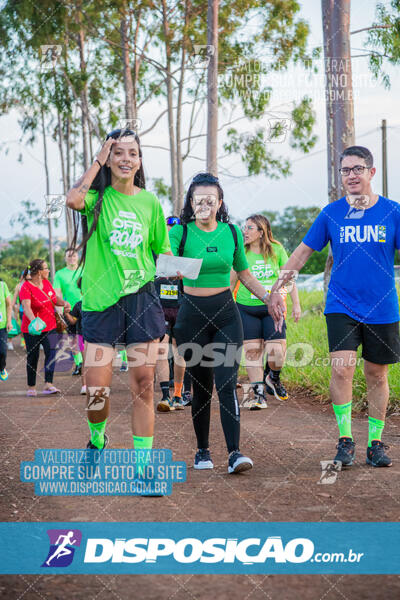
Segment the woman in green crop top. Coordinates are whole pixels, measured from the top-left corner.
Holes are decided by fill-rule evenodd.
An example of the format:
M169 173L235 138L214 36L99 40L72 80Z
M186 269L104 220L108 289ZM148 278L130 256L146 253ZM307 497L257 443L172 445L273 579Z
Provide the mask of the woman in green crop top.
M240 424L240 414L236 391L237 373L242 351L243 333L241 319L230 290L230 273L232 268L236 271L239 279L256 297L265 302L268 296L263 287L250 272L245 255L242 235L238 227L230 224L227 208L223 200L224 196L218 178L208 173L201 173L194 178L188 190L181 216L182 225L175 225L169 232L172 252L176 255L202 259L202 265L197 280L183 279L184 293L175 328L175 334L179 352L184 356L191 374L193 383L192 418L198 446L194 464L194 469L208 469L213 468L209 447L209 435L211 400L214 378L220 404L220 415L228 452L228 473L235 473L252 468L251 458L242 455L239 450Z
M267 407L264 391L264 381L267 392L280 400L286 400L288 396L285 388L280 379L280 373L284 363L286 350L286 324L283 318L282 331L277 331L267 307L262 303L240 283L237 291L236 300L243 326L244 334L244 349L247 372L254 391L254 397L250 401L248 406L250 410L258 410ZM274 239L268 219L263 215L254 214L247 218L243 229L246 255L251 271L268 293L278 278L281 267L287 262L288 257L284 248L278 241ZM286 299L286 294L290 293L293 305L292 314L296 323L301 316L301 310L296 286L293 282L290 287L282 289L282 294ZM233 289L237 279L234 275L231 282ZM264 373L264 356L268 356Z

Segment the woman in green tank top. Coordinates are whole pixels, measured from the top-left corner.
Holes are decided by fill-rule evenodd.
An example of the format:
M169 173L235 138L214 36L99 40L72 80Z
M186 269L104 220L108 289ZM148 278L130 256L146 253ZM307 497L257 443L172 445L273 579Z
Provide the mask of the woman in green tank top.
M267 392L280 400L286 400L288 396L285 388L280 379L280 372L284 363L286 351L286 324L284 319L280 333L275 328L274 322L265 305L241 283L237 291L236 300L243 326L244 334L244 349L247 372L255 395L248 403L249 410L257 410L268 407L264 393L264 383ZM287 262L288 257L284 248L278 241L274 239L268 219L264 215L256 214L247 218L243 229L246 254L250 270L268 293L279 276L280 268ZM283 290L284 298L289 292L294 306L292 314L296 323L300 317L301 311L296 285L292 283ZM232 281L232 290L235 286L237 277L233 274ZM265 371L263 366L265 356L267 356Z

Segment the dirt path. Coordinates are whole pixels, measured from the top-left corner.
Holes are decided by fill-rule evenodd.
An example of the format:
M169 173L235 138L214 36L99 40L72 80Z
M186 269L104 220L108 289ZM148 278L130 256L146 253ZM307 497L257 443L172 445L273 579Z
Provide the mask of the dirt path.
M21 460L33 460L35 448L66 448L86 446L88 432L84 417L84 400L79 394L80 380L67 374L58 374L54 383L65 392L59 397L26 398L24 352L9 352L8 368L10 377L0 388L2 462L0 508L2 521L271 521L399 521L400 505L400 417L388 417L385 435L395 465L390 469L371 469L365 465L368 419L364 416L354 419L353 431L357 444L357 460L351 470L340 473L336 484L328 486L317 485L320 475L320 460L333 458L337 436L337 429L329 406L322 406L300 392L292 394L285 404L272 399L267 410L256 412L242 410L241 449L254 459L254 470L240 476L229 476L217 402L213 402L210 446L215 466L214 471L196 472L192 468L195 444L189 409L169 414L156 414L155 447L173 448L174 460L186 460L188 468L186 484L175 484L172 496L161 498L127 497L39 497L34 495L33 484L19 482L19 465ZM330 600L362 598L381 599L400 597L400 579L396 576L281 576L242 575L230 576L187 575L29 576L0 576L0 598L51 599L80 598L102 600L140 598L144 600L163 599L179 600L207 598L226 599ZM127 374L115 369L112 391L112 412L108 427L111 448L131 448L130 402L127 390Z

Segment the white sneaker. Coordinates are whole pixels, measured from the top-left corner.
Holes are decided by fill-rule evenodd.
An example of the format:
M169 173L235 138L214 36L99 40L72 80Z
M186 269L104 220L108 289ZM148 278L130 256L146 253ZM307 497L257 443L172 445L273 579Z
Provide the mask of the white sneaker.
M80 392L81 395L86 395L86 391L87 391L86 385L83 385Z

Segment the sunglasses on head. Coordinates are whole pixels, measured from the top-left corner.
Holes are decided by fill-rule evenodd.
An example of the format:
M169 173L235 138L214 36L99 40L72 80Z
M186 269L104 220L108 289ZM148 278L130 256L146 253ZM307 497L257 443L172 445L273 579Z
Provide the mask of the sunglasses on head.
M167 225L173 225L180 224L180 218L178 217L170 217L168 218L167 219Z
M111 137L115 137L117 134L119 137L132 136L137 137L137 135L133 130L127 129L116 129L107 134L106 139L108 139Z

